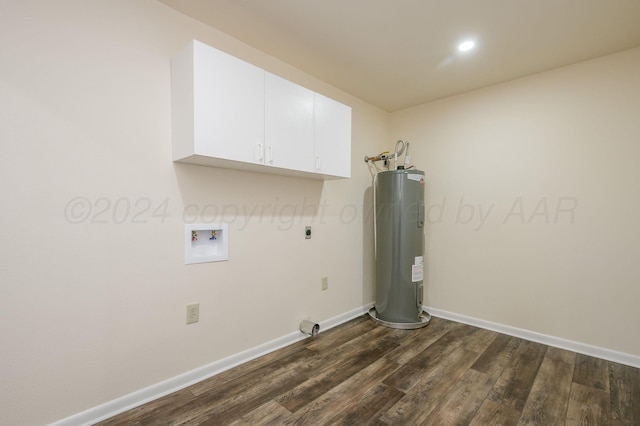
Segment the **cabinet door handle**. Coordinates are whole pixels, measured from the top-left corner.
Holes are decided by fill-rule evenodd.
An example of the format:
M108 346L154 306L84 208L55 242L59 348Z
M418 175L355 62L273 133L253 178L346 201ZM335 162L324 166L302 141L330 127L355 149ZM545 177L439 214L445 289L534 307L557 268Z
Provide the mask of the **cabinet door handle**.
M268 147L268 154L267 160L269 163L273 163L273 148L270 144Z
M321 165L320 156L316 156L315 159L315 168L316 170L320 170L321 169Z
M257 149L255 157L258 162L263 162L263 147L261 143L260 142L257 146Z

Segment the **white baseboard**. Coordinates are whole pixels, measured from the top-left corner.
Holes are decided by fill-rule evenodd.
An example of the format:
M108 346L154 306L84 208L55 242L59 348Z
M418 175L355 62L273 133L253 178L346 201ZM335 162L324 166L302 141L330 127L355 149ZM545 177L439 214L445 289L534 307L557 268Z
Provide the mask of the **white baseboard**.
M424 308L430 315L441 318L470 325L535 342L595 357L638 368L640 368L640 356L633 355L560 338L531 331L467 316L425 306Z
M73 426L90 425L187 387L241 364L306 338L301 332L295 331L279 338L225 358L184 373L161 382L63 419L51 424L51 426ZM321 333L325 331L366 313L373 304L369 304L344 313L319 323Z

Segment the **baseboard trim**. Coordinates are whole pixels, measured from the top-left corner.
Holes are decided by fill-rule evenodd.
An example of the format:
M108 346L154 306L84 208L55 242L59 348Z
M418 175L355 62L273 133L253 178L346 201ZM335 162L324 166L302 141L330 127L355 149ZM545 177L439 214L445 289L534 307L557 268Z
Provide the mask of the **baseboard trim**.
M51 424L51 426L81 426L93 424L187 387L234 367L304 339L308 337L297 331L286 335L255 347L203 366L142 389L79 413L63 419ZM373 304L369 304L352 310L320 322L320 333L337 326L366 313Z
M640 356L633 355L569 340L493 322L446 311L439 309L425 306L424 308L429 314L433 316L490 330L531 341L599 358L634 367L640 368Z

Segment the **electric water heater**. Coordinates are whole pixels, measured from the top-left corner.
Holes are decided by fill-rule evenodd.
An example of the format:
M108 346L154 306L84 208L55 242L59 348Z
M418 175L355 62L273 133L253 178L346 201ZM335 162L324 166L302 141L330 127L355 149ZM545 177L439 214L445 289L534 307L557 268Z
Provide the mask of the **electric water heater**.
M399 169L379 172L375 181L376 273L376 287L375 306L370 313L376 320L390 327L408 329L422 327L429 322L430 316L423 311L424 245L425 206L424 199L424 172L419 170L398 168Z

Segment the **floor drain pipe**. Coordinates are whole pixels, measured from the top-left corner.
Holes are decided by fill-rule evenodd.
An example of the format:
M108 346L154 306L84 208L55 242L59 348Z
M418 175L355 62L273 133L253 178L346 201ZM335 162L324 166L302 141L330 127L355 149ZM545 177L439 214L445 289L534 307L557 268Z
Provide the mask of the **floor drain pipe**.
M300 331L303 333L311 336L314 337L319 333L319 328L320 330L319 324L312 322L314 321L306 320L302 320L300 324Z

